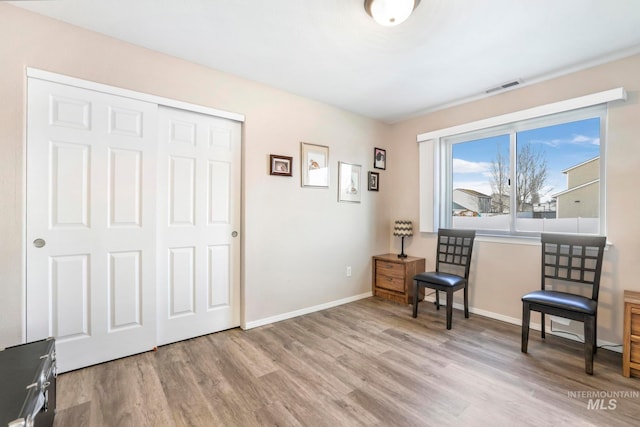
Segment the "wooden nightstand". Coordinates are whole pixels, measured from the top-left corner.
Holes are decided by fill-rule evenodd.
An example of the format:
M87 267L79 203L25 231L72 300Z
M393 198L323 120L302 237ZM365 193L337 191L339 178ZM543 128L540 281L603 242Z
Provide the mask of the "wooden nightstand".
M623 352L623 375L626 377L634 376L635 377L640 377L640 292L624 290L624 332L623 343L624 347Z
M372 288L373 295L400 303L407 304L412 304L413 277L417 274L425 271L425 259L416 257L398 258L397 254L385 254L373 257ZM419 291L419 299L424 299L424 287Z

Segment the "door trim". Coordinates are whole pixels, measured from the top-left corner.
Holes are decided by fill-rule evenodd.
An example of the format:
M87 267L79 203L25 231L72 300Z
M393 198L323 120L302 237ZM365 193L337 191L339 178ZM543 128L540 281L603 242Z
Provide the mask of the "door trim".
M51 72L29 67L26 67L26 74L27 78L34 78L90 90L148 102L170 107L196 112L240 122L245 122L245 117L243 114L235 113L204 106L181 101L131 90L94 82Z

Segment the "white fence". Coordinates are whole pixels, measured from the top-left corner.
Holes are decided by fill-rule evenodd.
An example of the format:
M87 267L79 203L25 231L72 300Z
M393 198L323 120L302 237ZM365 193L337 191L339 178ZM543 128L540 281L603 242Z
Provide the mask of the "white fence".
M517 218L516 223L516 230L522 232L546 232L569 233L598 234L600 221L599 218L556 218L552 219L542 218ZM452 228L465 229L508 231L510 215L494 215L496 216L476 217L452 216Z

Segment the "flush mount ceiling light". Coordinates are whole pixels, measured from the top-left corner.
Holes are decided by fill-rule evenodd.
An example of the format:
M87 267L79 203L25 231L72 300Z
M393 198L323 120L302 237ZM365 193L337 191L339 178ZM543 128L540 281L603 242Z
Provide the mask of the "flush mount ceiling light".
M364 5L366 11L378 24L385 26L395 26L405 21L411 14L421 1L419 0L365 0Z

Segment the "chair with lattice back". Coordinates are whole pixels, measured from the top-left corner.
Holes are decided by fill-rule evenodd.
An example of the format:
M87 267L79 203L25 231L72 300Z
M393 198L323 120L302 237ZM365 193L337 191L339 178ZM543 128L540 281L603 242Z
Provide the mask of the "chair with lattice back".
M604 248L606 244L606 237L600 236L573 235L542 233L541 238L542 253L541 266L541 289L522 296L523 307L521 352L527 353L530 317L530 311L541 312L541 337L545 339L545 314L556 316L583 322L584 326L585 356L585 371L589 374L593 374L593 358L597 348L597 312L600 280ZM576 293L550 289L550 285L567 287L576 283L592 287L589 297L584 295L589 293L571 289Z
M439 229L438 234L435 271L419 273L413 277L413 317L416 318L418 313L418 292L420 287L435 289L435 305L439 311L440 306L439 299L439 291L446 291L446 328L451 330L452 320L453 293L460 289L464 289L464 310L465 318L469 318L468 301L468 285L471 259L476 230L465 230ZM452 272L455 268L458 272ZM444 271L446 269L451 272Z

